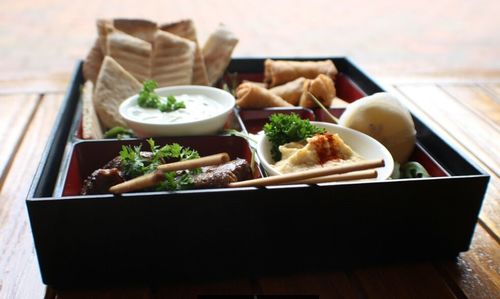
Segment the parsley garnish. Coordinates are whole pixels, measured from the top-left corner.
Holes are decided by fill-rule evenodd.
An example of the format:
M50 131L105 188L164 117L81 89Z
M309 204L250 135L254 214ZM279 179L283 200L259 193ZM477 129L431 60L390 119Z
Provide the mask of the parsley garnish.
M110 129L104 133L104 137L107 138L111 138L124 139L131 138L133 137L133 133L130 129L119 126L117 126Z
M146 80L143 85L143 87L139 94L138 101L138 106L145 108L154 108L158 109L163 112L169 112L177 110L182 108L186 108L185 103L176 99L173 95L169 95L166 99L160 97L155 91L157 87L156 81L152 80Z
M151 155L141 155L141 149L142 145L138 146L122 146L120 153L123 171L127 177L133 178L139 176L156 171L157 166L163 164L169 161L177 161L194 159L200 157L197 151L180 145L176 143L168 144L162 147L155 144L154 140L150 138L147 141L150 147ZM193 180L192 176L201 172L200 168L187 171L177 172L169 172L165 173L165 181L159 184L155 190L177 190L189 188L193 184Z
M269 118L269 122L265 124L263 128L266 135L272 144L271 153L275 162L281 160L281 153L278 146L291 142L304 140L317 134L325 133L325 129L314 126L307 120L301 119L296 113L286 114L278 113L276 114L272 114Z

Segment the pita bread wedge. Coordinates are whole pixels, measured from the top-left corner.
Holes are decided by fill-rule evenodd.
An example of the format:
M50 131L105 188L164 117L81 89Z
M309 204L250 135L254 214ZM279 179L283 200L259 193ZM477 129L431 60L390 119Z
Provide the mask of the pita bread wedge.
M83 73L85 80L90 80L95 83L102 63L103 57L100 46L98 37L95 41L93 46L89 52L84 62L83 67Z
M103 55L103 56L107 55L106 50L107 46L106 45L107 34L117 29L114 29L113 22L111 19L98 19L96 22L99 43L101 51Z
M107 34L107 54L117 61L122 67L135 77L138 81L142 82L151 78L151 59L152 45L148 42L125 33L116 30Z
M212 85L222 76L231 59L231 55L238 41L237 37L224 26L221 24L214 33L211 34L205 44L202 51L206 66L209 84Z
M103 135L101 126L95 110L92 97L93 97L93 89L94 85L92 81L87 80L84 85L82 91L82 135L83 139L102 139Z
M189 20L183 20L178 22L161 25L160 29L190 40L196 43L195 61L194 62L192 84L197 85L208 85L208 78L206 69L205 64L202 53L197 40L196 31L194 24L192 20L188 19Z
M196 45L193 41L180 37L168 32L162 31L156 31L152 60L152 78L157 82L159 87L178 85L188 85L192 83L194 61Z
M153 22L147 20L141 19L127 19L119 18L113 20L113 26L118 30L148 42L151 43L154 41L154 35L158 28L157 24Z
M119 114L118 109L120 104L129 97L139 92L142 86L140 82L138 81L113 59L109 56L106 56L103 61L98 77L94 93L93 101L96 112L105 128L111 128L115 126L125 126L125 123Z

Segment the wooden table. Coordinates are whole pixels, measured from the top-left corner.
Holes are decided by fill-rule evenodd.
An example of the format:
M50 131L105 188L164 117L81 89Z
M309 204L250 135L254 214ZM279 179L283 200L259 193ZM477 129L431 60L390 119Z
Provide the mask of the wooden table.
M500 293L500 155L500 81L414 80L389 79L383 81L385 88L396 94L411 108L413 112L429 124L435 131L448 137L457 148L461 150L492 176L470 250L460 255L456 260L432 261L420 263L388 265L376 267L344 269L335 272L271 277L255 277L206 283L164 286L153 288L147 286L113 289L85 290L47 290L41 281L25 204L26 195L63 97L64 89L30 92L2 93L0 97L0 163L0 298L40 298L46 293L46 298L112 298L116 297L165 298L195 298L199 295L218 294L311 294L326 298L497 298Z
M184 0L138 2L134 1L105 1L19 0L0 4L0 28L9 28L0 34L0 141L0 298L159 298L196 298L200 295L221 294L252 295L256 294L281 295L303 294L317 295L321 298L500 298L500 81L497 27L491 23L497 20L498 1L482 0L460 5L450 0L424 0L412 3L383 0L360 4L354 1L311 0L293 4L291 10L283 9L282 1L256 0L250 6L244 1L198 1L194 4ZM220 20L236 30L241 40L235 53L239 56L314 56L345 55L350 56L406 104L414 113L492 176L470 249L454 260L443 260L360 268L347 268L332 272L244 278L222 281L156 286L135 286L105 289L56 290L45 286L41 280L25 203L26 196L65 92L70 73L77 59L84 57L95 36L94 19L105 16L134 16L163 21L192 17L199 26L198 34L204 39ZM273 11L273 16L257 18Z

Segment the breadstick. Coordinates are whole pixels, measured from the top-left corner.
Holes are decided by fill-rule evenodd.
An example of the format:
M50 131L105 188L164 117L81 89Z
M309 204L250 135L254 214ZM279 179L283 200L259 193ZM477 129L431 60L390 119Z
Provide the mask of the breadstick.
M227 153L220 153L212 155L203 157L197 159L187 160L160 165L156 168L164 172L168 172L180 170L187 170L196 168L204 166L216 165L228 162L231 159Z
M384 166L384 160L368 160L366 161L361 161L346 165L342 165L318 169L314 169L302 172L285 174L250 180L232 183L229 184L229 187L265 186L281 184L300 181L307 179L323 176L350 172L359 170L370 169Z
M358 180L362 179L377 178L377 170L369 170L365 170L349 172L349 173L329 175L302 180L295 182L289 182L286 184L313 184L333 182L344 181Z
M124 193L132 191L139 190L157 185L165 179L164 172L159 170L142 176L140 176L135 178L113 186L109 190L109 192L117 194Z

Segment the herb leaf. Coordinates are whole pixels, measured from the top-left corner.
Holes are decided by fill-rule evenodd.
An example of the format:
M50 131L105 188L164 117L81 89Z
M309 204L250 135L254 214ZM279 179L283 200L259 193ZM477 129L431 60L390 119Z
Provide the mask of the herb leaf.
M122 146L120 154L123 170L126 176L132 178L156 171L157 166L171 160L177 161L194 159L200 157L198 151L180 145L176 143L168 144L162 147L156 145L154 140L150 138L147 142L150 148L151 155L147 155L141 154L141 146ZM201 168L198 168L187 171L165 173L165 180L157 186L155 190L178 190L190 188L194 182L192 176L201 172Z
M138 106L145 108L154 108L158 109L162 112L169 112L177 110L182 108L186 108L185 103L176 99L173 95L169 95L165 100L160 97L155 91L157 87L156 81L152 80L146 80L143 85L143 87L139 94L138 101Z
M104 137L107 138L113 138L122 139L131 138L134 136L132 130L119 126L115 126L104 133Z
M125 175L129 177L136 177L144 174L143 167L144 169L144 160L140 153L141 151L141 145L139 146L122 146L122 150L120 152L121 162Z
M304 140L317 134L321 134L326 132L325 129L314 126L307 120L301 119L296 113L286 114L279 113L270 115L269 122L264 125L264 132L272 144L271 153L275 162L281 160L281 153L278 146L291 142Z
M143 87L139 94L138 101L139 106L145 108L157 108L160 102L160 98L158 94L154 91L157 87L157 85L156 81L152 80L147 80L143 83Z

